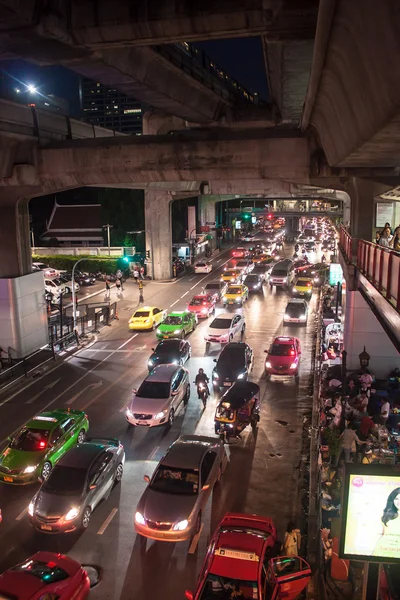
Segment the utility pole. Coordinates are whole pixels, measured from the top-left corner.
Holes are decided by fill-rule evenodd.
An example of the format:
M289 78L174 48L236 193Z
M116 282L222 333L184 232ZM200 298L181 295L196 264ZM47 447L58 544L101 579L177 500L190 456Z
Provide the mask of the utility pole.
M108 246L108 250L109 256L111 255L110 248L110 229L114 227L110 224L107 224L102 226L103 229L107 229L107 234Z

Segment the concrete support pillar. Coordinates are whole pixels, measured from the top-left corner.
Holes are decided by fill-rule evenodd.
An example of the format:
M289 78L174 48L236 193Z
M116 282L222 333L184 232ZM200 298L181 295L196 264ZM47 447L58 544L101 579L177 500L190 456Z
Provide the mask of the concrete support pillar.
M344 348L347 352L347 365L349 370L360 369L359 354L363 351L364 345L371 357L370 364L371 371L379 378L386 378L388 373L394 368L399 366L399 353L389 338L371 309L359 291L352 291L346 290L345 296L344 317Z
M273 210L276 211L277 209L277 200L273 200Z
M220 200L220 195L203 195L198 197L198 219L201 226L206 225L209 223L216 223L216 205ZM211 231L212 225L210 225L210 235L212 235L212 240L210 241L210 245L213 250L216 246L216 231Z
M350 197L350 232L353 238L371 241L374 239L375 208L374 203L374 184L370 181L357 178L352 178L346 189Z
M145 191L145 217L146 239L146 250L150 252L150 262L147 267L152 277L157 280L164 280L172 278L172 232L171 211L172 195L162 191Z
M32 265L28 203L29 199L23 199L16 201L13 197L11 201L7 202L7 198L1 198L1 224L0 247L0 278L11 277L15 277L27 274L32 272Z

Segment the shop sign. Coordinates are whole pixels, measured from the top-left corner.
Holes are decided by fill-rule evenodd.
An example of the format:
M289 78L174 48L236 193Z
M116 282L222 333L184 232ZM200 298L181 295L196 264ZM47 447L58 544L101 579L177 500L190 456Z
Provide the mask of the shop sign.
M384 227L386 223L392 224L393 216L393 203L379 203L379 201L376 205L376 227Z
M235 227L238 230L242 229L241 228L241 222L240 220L236 220Z
M334 286L338 283L342 283L343 275L342 266L338 263L332 263L330 264L329 275L329 285Z

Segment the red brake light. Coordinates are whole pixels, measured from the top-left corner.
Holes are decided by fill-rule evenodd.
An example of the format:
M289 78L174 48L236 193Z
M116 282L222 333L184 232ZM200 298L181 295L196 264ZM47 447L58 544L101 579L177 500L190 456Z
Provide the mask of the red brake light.
M294 356L295 355L295 351L293 350L291 350L290 353L291 356Z
M48 562L47 565L49 568L53 568L56 567L56 563L54 562Z
M43 449L44 448L46 447L46 442L44 441L40 441L39 444L39 448Z
M309 281L307 284L307 287L310 287L311 285L311 284Z

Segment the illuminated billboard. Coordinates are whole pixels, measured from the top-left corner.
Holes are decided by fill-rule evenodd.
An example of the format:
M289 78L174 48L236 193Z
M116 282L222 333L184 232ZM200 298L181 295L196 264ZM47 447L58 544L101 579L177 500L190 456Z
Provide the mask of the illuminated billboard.
M366 561L387 562L400 562L400 466L372 465L348 465L346 471L343 501L341 537L340 544L340 556L344 558Z

